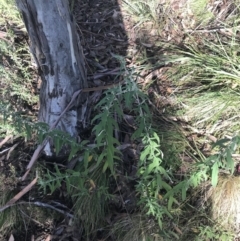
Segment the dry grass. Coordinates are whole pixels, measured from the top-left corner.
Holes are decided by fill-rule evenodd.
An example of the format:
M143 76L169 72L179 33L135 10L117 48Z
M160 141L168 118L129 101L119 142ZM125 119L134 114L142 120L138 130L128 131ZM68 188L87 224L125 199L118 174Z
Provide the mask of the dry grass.
M215 188L211 187L207 192L207 196L209 196L209 200L211 204L211 208L212 218L218 222L227 229L238 230L240 226L240 204L239 206L240 200L240 176L220 175L218 184Z
M116 219L111 232L110 231L110 236L114 237L114 240L129 241L129 240L134 241L142 241L146 240L159 241L163 241L164 239L159 235L160 231L158 226L154 220L140 213L141 214L125 214L121 216L120 216Z

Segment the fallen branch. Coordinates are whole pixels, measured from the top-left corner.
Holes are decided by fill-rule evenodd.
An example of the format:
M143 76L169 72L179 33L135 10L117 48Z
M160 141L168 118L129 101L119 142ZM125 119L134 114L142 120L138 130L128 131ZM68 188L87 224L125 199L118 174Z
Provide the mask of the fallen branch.
M0 144L0 148L7 142L9 142L7 141L13 137L12 135L8 135L10 136L6 136L3 140L1 140Z
M70 218L74 218L74 215L61 209L54 207L54 206L47 203L43 203L38 201L32 202L20 201L22 202L15 203L10 206L19 205L34 205L40 207L48 208L56 211L57 212L58 212Z
M1 212L10 207L14 205L16 202L17 201L24 195L32 189L32 188L37 182L38 177L36 177L33 181L24 188L16 195L9 201L8 200L7 204L0 208L0 212Z
M103 77L109 75L119 75L120 68L116 68L107 72L94 74L93 76L87 78L90 80L95 80Z

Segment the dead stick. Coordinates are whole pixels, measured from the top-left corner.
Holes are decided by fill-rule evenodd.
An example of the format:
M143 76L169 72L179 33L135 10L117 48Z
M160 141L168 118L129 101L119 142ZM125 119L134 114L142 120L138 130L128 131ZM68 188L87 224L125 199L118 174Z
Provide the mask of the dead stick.
M118 83L110 84L112 85L100 86L96 87L88 88L83 89L82 92L88 92L97 91L109 89L117 86L123 83L125 81L123 80Z
M16 201L17 201L24 195L31 190L32 187L36 184L38 177L36 177L33 181L24 188L16 195L10 200L7 203L7 204L0 208L0 212L1 212L8 208L9 207L13 206Z
M52 209L71 218L74 218L74 215L70 213L55 207L54 206L47 203L43 203L38 201L33 202L19 201L21 202L14 203L7 207L11 207L17 205L33 205L46 208Z
M10 139L14 136L8 135L10 136L6 136L0 143L0 148Z

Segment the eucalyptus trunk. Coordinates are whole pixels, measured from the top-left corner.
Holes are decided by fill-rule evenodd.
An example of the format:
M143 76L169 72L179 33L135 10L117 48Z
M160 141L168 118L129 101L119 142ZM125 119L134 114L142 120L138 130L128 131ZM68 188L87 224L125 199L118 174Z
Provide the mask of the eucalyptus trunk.
M70 12L67 0L16 0L19 9L28 32L30 41L30 50L36 62L42 81L40 96L39 122L44 122L52 126L71 100L74 93L80 89L87 87L86 74L84 62L84 57L80 42L78 37L74 20ZM82 92L78 97L74 104L64 115L58 123L57 128L68 133L73 137L77 137L79 128L84 128L86 120L86 111L87 94ZM44 150L46 155L52 156L51 146L48 142Z

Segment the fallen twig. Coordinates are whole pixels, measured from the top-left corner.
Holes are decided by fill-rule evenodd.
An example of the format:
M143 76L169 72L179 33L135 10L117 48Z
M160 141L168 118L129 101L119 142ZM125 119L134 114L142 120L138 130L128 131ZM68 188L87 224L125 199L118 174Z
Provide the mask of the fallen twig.
M215 27L215 28L207 29L197 29L191 30L193 29L188 29L187 28L186 33L220 33L230 36L232 36L234 32L235 34L238 29L236 27L234 28L217 27Z
M9 151L11 148L11 147L8 148L0 152L0 155L4 154L4 153Z
M20 144L18 143L17 143L11 147L7 155L6 160L8 160L10 156L10 155L15 148Z
M33 181L24 188L16 195L9 201L8 201L6 205L5 205L0 208L0 212L1 212L10 207L14 205L16 202L17 201L24 195L31 190L31 189L37 182L38 177L36 177Z
M55 207L52 205L46 203L38 202L40 201L30 202L23 201L21 202L17 202L17 203L15 202L11 204L7 204L0 209L0 211L2 211L9 207L11 207L17 205L33 205L46 208L49 208L64 215L65 215L70 218L74 218L74 215L70 213ZM12 199L9 201L10 202Z
M119 75L120 68L116 68L107 72L94 74L94 75L88 78L90 80L95 80L103 77L109 75Z
M49 204L36 201L37 202L25 202L25 204L32 204L38 206L52 209L58 212L67 216L67 217L74 218L74 215L71 214L65 211L55 207Z
M12 135L8 136L6 136L0 143L0 148L10 139L12 138Z

